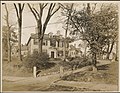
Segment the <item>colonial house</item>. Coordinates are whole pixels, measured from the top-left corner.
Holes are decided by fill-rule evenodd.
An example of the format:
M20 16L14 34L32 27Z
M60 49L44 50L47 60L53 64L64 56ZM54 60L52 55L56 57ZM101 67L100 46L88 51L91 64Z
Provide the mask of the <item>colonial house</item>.
M50 33L44 35L42 48L43 50L42 51L47 53L48 54L50 58L62 58L63 57L64 45L64 40L65 40L63 36L59 34L53 35L54 34L50 32ZM38 35L39 34L31 34L31 35L27 43L28 48L28 52L29 54L33 54L34 51L38 51L38 37L37 39ZM68 51L70 39L68 39L67 42L66 47L66 51Z

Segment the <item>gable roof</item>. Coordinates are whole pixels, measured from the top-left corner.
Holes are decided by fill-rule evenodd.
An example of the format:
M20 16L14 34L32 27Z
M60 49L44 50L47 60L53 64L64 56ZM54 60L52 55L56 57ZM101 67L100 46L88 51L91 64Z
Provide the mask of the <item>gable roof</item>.
M61 35L57 36L59 35L54 35L50 36L49 34L44 34L44 40L53 40L53 39L57 41L57 40L64 41L66 39ZM35 34L31 34L31 35L26 45L28 46L29 43L31 39L38 39L38 34L37 33ZM74 40L69 37L68 38L67 36L66 41L69 42L73 41Z

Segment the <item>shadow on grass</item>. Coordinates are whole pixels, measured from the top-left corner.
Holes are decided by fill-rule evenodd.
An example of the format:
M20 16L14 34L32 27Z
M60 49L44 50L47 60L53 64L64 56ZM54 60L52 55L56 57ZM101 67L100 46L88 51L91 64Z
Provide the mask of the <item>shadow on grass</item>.
M98 70L108 70L109 68L109 66L107 65L103 65L101 66L97 66Z

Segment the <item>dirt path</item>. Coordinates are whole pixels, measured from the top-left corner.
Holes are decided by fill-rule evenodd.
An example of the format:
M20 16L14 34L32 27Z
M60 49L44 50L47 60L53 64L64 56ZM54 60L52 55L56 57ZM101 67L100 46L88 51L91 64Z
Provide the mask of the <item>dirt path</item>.
M58 74L56 75L52 75L35 78L31 77L23 77L25 78L21 77L23 78L19 77L5 77L4 75L3 80L3 91L21 91L19 90L24 91L36 90L36 88L38 88L42 90L47 90L45 89L49 88L50 84L51 84L55 81L59 79L59 75Z

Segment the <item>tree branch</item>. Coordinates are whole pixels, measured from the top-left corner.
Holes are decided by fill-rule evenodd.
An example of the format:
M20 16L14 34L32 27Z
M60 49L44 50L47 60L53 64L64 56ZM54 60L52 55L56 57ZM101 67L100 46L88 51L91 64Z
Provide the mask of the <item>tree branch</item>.
M54 3L51 8L51 14L56 4Z
M45 8L48 4L47 2L44 6L43 4L43 8Z
M36 20L38 21L37 15L35 13L29 3L28 2L28 6L33 14Z
M52 16L60 9L60 5L51 15Z
M36 9L34 7L33 9L39 18L39 16L40 16Z
M19 15L17 7L15 3L14 4L15 9L16 11L18 19L19 17Z
M47 16L51 14L51 10L53 3L51 3L49 9L48 8L48 12Z
M23 10L25 5L24 3L21 9L22 12Z

